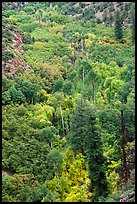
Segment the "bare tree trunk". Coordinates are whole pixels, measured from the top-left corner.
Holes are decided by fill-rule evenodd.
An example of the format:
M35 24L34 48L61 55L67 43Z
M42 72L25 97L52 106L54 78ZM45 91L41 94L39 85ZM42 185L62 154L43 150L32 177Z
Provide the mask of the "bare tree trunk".
M57 171L56 174L58 181L58 187L60 185L60 181Z
M64 121L63 117L61 103L60 105L60 110L62 122L63 134L64 132Z
M68 113L68 131L70 131L70 117Z
M53 144L51 140L50 142L51 146L51 150L53 148Z
M54 162L54 166L55 174L57 178L58 182L58 187L60 185L60 181L57 170L57 167Z
M123 110L121 110L121 120L122 134L122 145L121 143L122 151L122 162L124 174L124 180L127 181L128 179L128 172L126 159L125 144L125 132L124 119Z
M84 67L83 69L82 77L83 79L83 85L84 83Z
M95 84L94 83L96 82L93 82L93 105L95 102L95 95L94 97L95 93Z

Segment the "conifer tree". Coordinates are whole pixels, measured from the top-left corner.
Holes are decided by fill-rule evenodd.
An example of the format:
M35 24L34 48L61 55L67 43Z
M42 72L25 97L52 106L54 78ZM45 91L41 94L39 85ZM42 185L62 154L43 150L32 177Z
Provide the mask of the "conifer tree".
M122 40L123 36L122 23L122 22L119 11L117 9L115 17L115 28L114 26L115 32L115 36L117 40Z
M135 42L135 11L133 6L132 5L131 12L131 22L132 36L132 41Z
M112 13L110 13L109 20L109 24L112 28L113 18Z
M88 163L89 167L89 177L91 181L90 190L93 194L94 196L93 201L97 201L98 196L103 196L108 193L107 192L107 183L105 175L105 168L104 163L105 159L102 152L102 148L101 139L96 121L95 106L90 106L85 104L82 99L79 102L75 112L75 114L72 120L72 124L71 131L70 140L73 148L75 152L82 152L82 153L85 157Z

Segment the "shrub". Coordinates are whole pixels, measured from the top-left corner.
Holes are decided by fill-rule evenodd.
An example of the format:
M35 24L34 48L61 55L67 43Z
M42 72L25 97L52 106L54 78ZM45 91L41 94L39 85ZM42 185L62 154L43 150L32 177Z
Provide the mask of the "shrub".
M2 53L2 60L5 62L12 58L13 56L14 58L14 53L12 51L8 50Z

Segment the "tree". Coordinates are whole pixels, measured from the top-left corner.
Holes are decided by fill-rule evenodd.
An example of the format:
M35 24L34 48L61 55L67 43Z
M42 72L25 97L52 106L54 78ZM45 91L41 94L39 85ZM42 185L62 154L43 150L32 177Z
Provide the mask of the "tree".
M124 114L122 109L121 112L121 120L122 134L122 141L121 145L122 151L122 160L123 174L123 178L125 181L126 182L127 182L129 175L129 173L127 167L126 155L125 148L125 129L124 118Z
M109 18L109 24L112 28L113 19L113 16L111 12Z
M95 92L97 85L97 76L95 72L91 69L86 76L85 81L87 84L92 86L92 92L91 95L92 93L93 104L95 101Z
M123 22L125 18L126 19L128 16L128 12L124 7L123 13L122 11L122 15L121 18Z
M132 41L135 42L135 10L133 6L132 5L131 14L131 22L132 36Z
M70 81L66 81L63 86L63 90L64 94L71 95L72 95L74 88L74 84Z
M91 69L91 65L89 60L87 59L83 59L80 64L78 71L79 77L83 82L84 85L85 79L86 74L88 74L88 73Z
M105 168L104 163L105 159L102 152L101 135L100 137L99 130L97 124L96 117L96 113L95 115L96 110L94 106L87 105L82 99L78 102L72 122L70 140L72 147L73 148L75 152L80 152L86 157L89 167L89 177L91 181L90 188L90 190L94 195L93 201L97 201L97 197L103 195L107 194L107 183L105 175Z
M76 79L77 74L76 70L70 70L68 75L68 79L71 81L74 81L75 77Z
M84 156L80 153L75 155L74 151L69 147L62 152L63 159L62 166L60 173L58 173L58 178L56 174L51 180L46 180L45 184L50 191L54 195L54 199L53 202L59 202L57 201L64 202L81 202L90 201L92 194L89 192L88 187L89 182L90 184L90 180L91 179L87 178L88 173L88 169L85 159L84 161ZM50 158L49 165L52 163L55 155L55 159L54 163L56 163L58 159L59 163L60 161L60 156L59 152L55 151L53 151ZM44 203L45 201L45 196L43 199Z
M32 189L24 188L22 193L21 191L22 195L25 191L26 195L27 193L28 195L26 202L41 202L43 200L43 196L45 198L45 202L49 202L53 201L53 196L51 192L50 192L45 184L38 184L35 188L34 187L32 191Z
M12 176L4 176L2 182L2 190L3 194L2 199L3 202L23 202L27 201L28 197L31 197L33 191L38 185L38 181L36 181L34 175L32 174L15 174ZM31 200L36 201L34 198Z
M27 79L28 78L22 77L17 77L16 80L16 86L17 90L22 92L26 98L26 99L28 103L32 103L33 104L34 102L35 97L36 99L36 93L39 91L40 87L37 83L34 82L34 83Z
M63 86L64 82L63 78L61 77L59 77L59 78L56 82L53 87L53 94L55 92L62 91Z
M106 98L109 104L110 102L111 104L112 98L114 103L114 100L117 96L118 89L119 91L122 87L124 82L123 81L118 79L115 77L107 77L104 83L104 87L105 89L104 93Z
M109 8L110 13L111 12L115 10L113 2L110 2L111 4Z
M43 10L41 9L40 9L36 11L35 16L36 18L39 22L39 24L41 19L42 19Z
M130 141L130 142L134 140L135 134L135 91L133 88L127 97L127 101L126 104L123 104L124 108L123 110L124 114L124 120L125 130L125 134L126 142Z
M123 36L122 23L119 11L117 9L115 16L115 29L114 27L115 32L115 36L117 40L122 40Z
M107 13L107 11L105 10L102 16L103 16L103 22L107 23L108 18Z
M48 172L49 170L52 177L55 175L57 177L58 181L58 185L60 184L60 180L59 175L61 171L62 168L63 156L61 152L55 148L53 148L49 153L47 156L48 166Z
M21 90L18 90L14 87L16 86L12 86L9 90L10 95L11 97L11 101L12 99L13 103L20 103L18 104L22 103L26 101L26 99L24 95Z
M43 128L40 135L40 139L42 140L46 140L46 143L47 141L50 145L51 149L53 148L54 136L56 133L57 132L55 127L53 126L49 126L51 127L48 126L44 128Z
M2 52L2 60L5 62L12 58L13 56L14 58L14 53L12 51L8 50L4 52Z
M11 101L11 96L9 92L10 91L4 91L2 94L2 104L5 105L9 104Z

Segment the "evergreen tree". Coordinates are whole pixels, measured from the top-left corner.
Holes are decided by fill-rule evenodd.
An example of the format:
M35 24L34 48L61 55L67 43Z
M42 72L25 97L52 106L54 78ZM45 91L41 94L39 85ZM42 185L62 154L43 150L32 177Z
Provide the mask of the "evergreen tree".
M56 82L53 87L53 93L56 92L62 91L63 86L64 82L63 78L61 77L59 77L59 78Z
M122 23L119 11L117 9L115 17L115 29L114 27L115 31L115 36L117 40L122 40L123 36Z
M40 10L37 10L35 14L36 20L40 21L39 22L39 24L41 19L42 19L43 10L42 9L38 9Z
M109 24L112 28L113 18L112 13L110 13L109 20Z
M104 9L103 18L103 22L107 23L108 17L107 15L107 11L105 10Z
M135 10L133 6L132 5L131 14L131 22L132 36L132 41L135 42Z
M85 157L87 160L89 167L89 177L91 181L90 190L93 194L93 201L97 201L99 195L100 196L105 196L107 193L107 183L105 175L105 168L104 163L105 159L103 155L102 150L101 138L99 133L97 124L96 119L96 115L95 113L96 111L94 106L90 106L83 103L82 98L79 102L75 112L75 114L72 120L72 124L70 140L74 151L78 152L82 152Z

